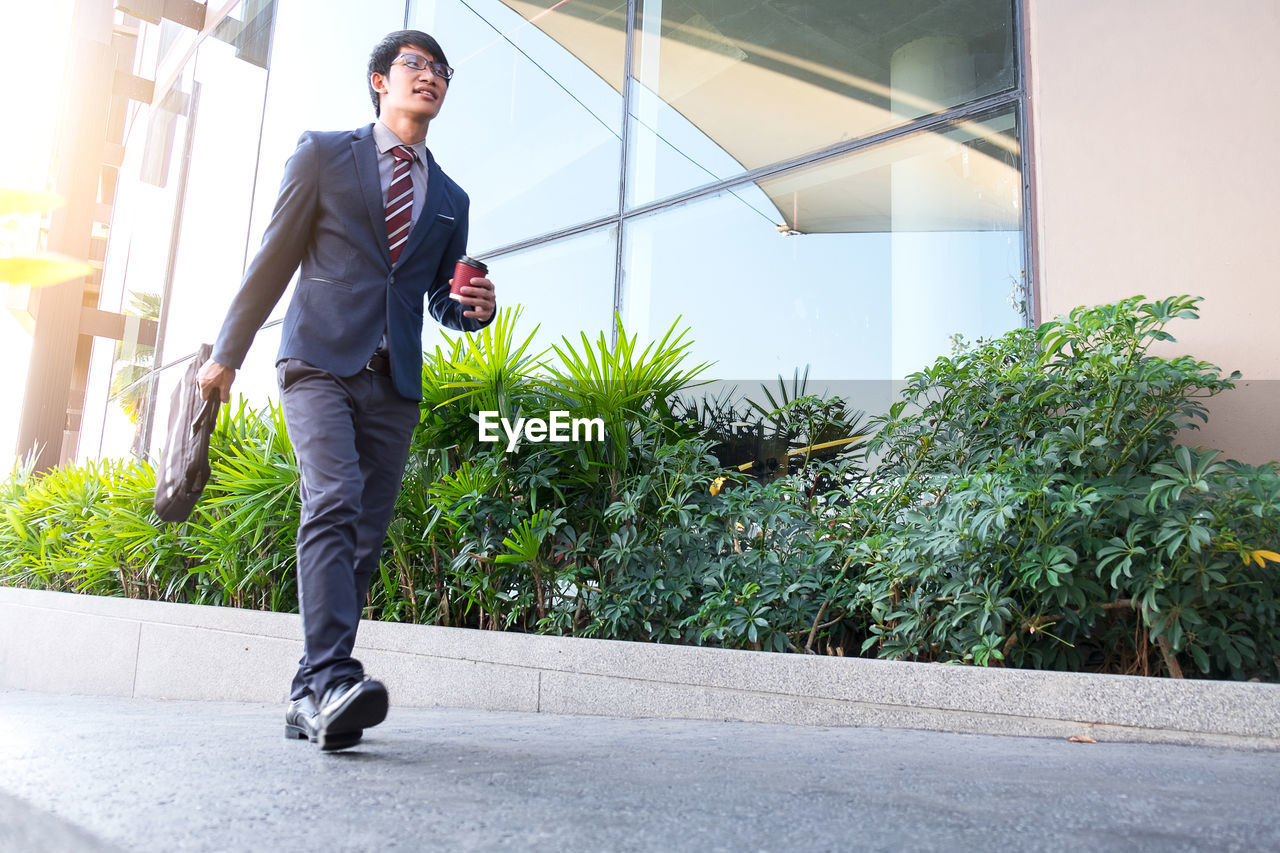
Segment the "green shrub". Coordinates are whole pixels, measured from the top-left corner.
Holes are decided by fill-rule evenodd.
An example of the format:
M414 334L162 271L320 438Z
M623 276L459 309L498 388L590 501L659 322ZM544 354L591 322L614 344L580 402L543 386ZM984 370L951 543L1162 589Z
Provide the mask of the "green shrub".
M212 439L210 453L211 475L204 494L180 532L192 556L188 569L197 590L195 603L294 611L297 606L295 563L296 532L300 514L299 478L281 407L271 404L261 411L250 410L242 399L236 408L222 407Z
M238 410L222 409L211 447L211 477L203 497L184 524L162 523L152 510L155 484L153 467L142 461L101 460L57 468L36 477L18 467L0 492L0 577L8 584L59 591L281 610L296 609L296 583L291 572L298 514L297 472L278 408L272 406L259 414L241 405Z
M1269 560L1280 536L1280 483L1273 465L1260 468L1216 461L1217 453L1174 445L1180 430L1205 418L1204 399L1232 386L1214 366L1185 357L1151 356L1150 344L1173 339L1163 328L1171 319L1196 317L1196 298L1180 297L1152 303L1137 297L1112 305L1077 310L1063 318L983 344L911 377L902 399L893 405L872 445L883 454L874 497L858 502L856 516L867 552L858 584L843 606L866 609L874 624L863 646L885 657L989 663L1002 660L1016 666L1179 674L1184 663L1214 677L1275 678L1280 639L1277 624L1278 580Z
M616 342L567 339L544 351L516 333L517 312L505 310L486 330L452 339L425 357L423 411L366 615L384 620L729 647L1059 669L1277 680L1280 651L1280 482L1275 465L1251 467L1175 443L1183 428L1205 418L1204 399L1232 386L1212 364L1150 353L1172 320L1195 318L1197 300L1185 296L1152 303L1138 297L981 342L912 376L900 400L868 429L844 401L809 394L800 373L754 402L732 398L677 399L708 367L684 365L691 343L675 326L643 350L619 325ZM223 409L211 451L212 479L189 522L164 526L150 511L154 475L146 463L101 461L29 477L19 470L0 489L0 579L33 587L284 610L297 609L294 551L299 505L296 467L279 408L249 409ZM604 442L492 444L479 441L475 413L482 409L513 420L560 410L606 422Z
M37 477L17 468L5 487L0 538L0 554L4 554L3 575L8 583L58 591L151 598L181 598L186 573L174 570L182 547L178 536L149 512L154 490L154 476L150 467L140 463L103 460L61 468Z

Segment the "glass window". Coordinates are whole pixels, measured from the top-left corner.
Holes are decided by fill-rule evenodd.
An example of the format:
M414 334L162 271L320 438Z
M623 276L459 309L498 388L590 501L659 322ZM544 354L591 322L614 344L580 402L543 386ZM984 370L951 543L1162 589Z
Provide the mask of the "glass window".
M95 405L102 411L101 436L85 436L81 451L113 455L157 449L164 438L169 391L200 343L214 341L231 297L240 284L245 262L267 72L259 63L270 38L273 4L255 0L239 5L202 44L184 72L182 87L151 110L140 126L146 135L130 152L139 159L136 184L123 181L113 221L130 223L130 242L113 240L111 248L127 247L127 254L110 260L114 281L122 290L110 308L141 319L161 322L155 348L102 339L95 342L95 371L110 367L110 382L90 381L91 393L107 396ZM274 348L267 357L250 358L237 380L236 390L260 405L274 388L274 373L263 368L274 360ZM176 364L172 371L156 372L164 364ZM262 352L261 341L255 343L255 356ZM270 388L259 380L270 375Z
M270 56L270 74L263 115L249 251L256 251L273 209L286 162L296 147L299 135L306 130L346 130L364 126L375 120L365 74L371 49L386 34L403 26L404 0L364 0L357 10L346 0L277 0Z
M194 112L194 130L173 277L165 319L162 360L166 363L196 351L200 343L215 341L232 295L239 289L249 247L248 236L267 71L238 57L235 45L206 38L197 54L197 95Z
M156 321L169 273L172 242L181 199L180 163L191 127L195 62L187 62L172 93L162 102L132 115L126 138L136 143L128 145L113 203L107 253L104 260L99 308L127 315L123 341L95 337L90 358L78 453L82 458L146 453L153 388L149 373L157 363L153 346L141 343L141 320Z
M926 132L632 220L625 223L623 313L628 330L653 340L680 314L692 329L694 361L716 361L711 376L754 384L807 367L814 380L889 380L903 377L949 351L957 334L969 339L995 335L1022 324L1021 180L1014 115L1005 114Z
M406 25L435 35L457 73L426 141L440 164L472 197L469 254L488 258L501 306L522 305L524 333L541 324L539 344L612 331L619 238L622 242L621 310L626 328L646 341L658 338L679 314L694 340L692 360L716 362L709 375L750 389L809 368L810 389L857 386L855 406L881 410L889 385L966 339L991 336L1026 322L1017 112L1011 107L724 189L710 185L999 93L1013 93L1018 84L1012 0L937 0L925 4L863 0L636 0L630 85L626 88L627 0L368 0L356 16L346 0L246 0L203 42L172 97L146 113L127 151L102 281L114 309L146 317L171 278L158 354L100 341L94 354L98 431L82 452L120 454L146 437L128 418L125 374L144 358L174 366L144 382L156 433L162 433L168 389L199 342L213 339L274 207L283 168L302 130L348 130L374 121L365 72L369 51L383 35ZM236 389L258 403L275 394L273 363L288 291L247 355ZM636 217L626 211L700 186L704 196ZM584 223L600 227L517 251L503 249ZM435 347L441 330L428 321L423 346ZM623 168L624 118L630 142Z
M929 4L854 0L770 1L731 5L713 0L641 0L633 51L633 100L629 107L631 148L628 176L628 204L638 205L904 123L1017 85L1012 8L1010 0L945 0Z
M351 4L338 0L277 0L274 6L265 101L257 101L257 120L251 98L247 98L238 117L226 116L226 123L215 126L201 118L198 143L208 140L211 152L218 146L237 152L232 158L240 165L240 151L249 157L234 179L225 174L235 191L231 204L240 208L231 221L239 223L245 211L253 211L247 238L226 255L225 268L216 268L217 284L210 280L209 313L203 320L208 331L190 344L214 340L245 269L257 251L275 204L285 165L304 130L351 130L375 121L365 73L371 48L387 33L403 27L404 0L367 0L353 16ZM260 406L276 395L275 363L282 319L293 294L291 285L253 341L233 390ZM263 56L262 33L265 23L246 14L242 24L217 34L226 44L206 40L205 48L239 60L234 70L223 71L220 80L264 73L254 66ZM210 226L190 229L191 264L199 263L199 244L207 252L220 235L237 229ZM212 187L218 179L217 162L210 161L204 174ZM252 176L252 194L241 195L239 176ZM191 282L200 276L193 269Z
M612 328L617 227L610 226L488 260L490 276L494 283L499 307L523 306L517 333L523 337L540 326L535 343L545 348L559 342L562 335L577 342L582 331L593 341L604 330L607 340ZM424 333L424 348L433 349L440 341L440 327L428 320ZM455 338L456 332L443 330Z
M429 132L428 143L440 164L471 196L470 252L477 254L618 212L622 109L620 87L625 51L625 2L620 15L592 3L502 2L495 0L413 2L409 24L436 37L456 70L444 108Z

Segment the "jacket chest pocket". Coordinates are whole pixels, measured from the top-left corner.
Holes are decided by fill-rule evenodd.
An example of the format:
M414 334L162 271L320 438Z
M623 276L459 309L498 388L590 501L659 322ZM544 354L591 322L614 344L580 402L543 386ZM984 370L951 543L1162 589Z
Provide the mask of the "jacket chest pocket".
M333 287L342 290L350 291L353 285L347 281L322 277L310 276L303 279L302 281L316 284L327 287Z

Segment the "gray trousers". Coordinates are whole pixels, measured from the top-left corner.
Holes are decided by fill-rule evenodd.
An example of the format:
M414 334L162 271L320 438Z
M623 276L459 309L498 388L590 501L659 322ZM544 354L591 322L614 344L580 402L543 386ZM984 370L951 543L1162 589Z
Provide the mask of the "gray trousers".
M276 366L286 423L300 470L302 507L297 539L297 572L299 601L305 648L290 691L293 700L311 693L319 697L329 685L350 677L363 678L363 665L352 656L359 620L400 488L413 430L419 419L419 404L397 394L389 377L367 371L348 377L337 377L298 359L285 359Z

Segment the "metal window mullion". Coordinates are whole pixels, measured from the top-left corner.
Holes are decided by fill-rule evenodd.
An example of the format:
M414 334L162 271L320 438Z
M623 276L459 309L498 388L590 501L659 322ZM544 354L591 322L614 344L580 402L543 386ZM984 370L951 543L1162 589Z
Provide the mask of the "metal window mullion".
M484 261L532 248L556 240L592 231L611 224L615 225L619 223L620 217L616 213L585 221L566 228L500 246L472 256Z
M1018 65L1018 128L1020 152L1019 164L1022 177L1022 264L1027 307L1024 323L1033 328L1040 322L1039 278L1035 207L1036 197L1032 182L1035 162L1031 141L1031 113L1029 79L1029 52L1028 22L1025 0L1013 0L1015 51Z
M630 155L630 116L633 86L632 79L632 68L637 8L638 0L627 0L622 101L622 114L618 203L616 215L605 220L617 222L615 238L615 269L612 305L615 316L622 313L622 289L624 254L622 221L625 213L628 189L628 167ZM612 345L616 346L617 324L611 316L609 324Z
M255 221L254 212L256 208L257 193L262 169L263 141L265 134L268 101L271 88L272 66L271 55L274 51L274 42L276 30L274 17L277 13L278 5L274 5L271 12L273 18L271 38L268 48L268 58L263 85L263 102L259 120L253 170L253 177L250 191L249 206L249 214L246 228L244 248L242 259L241 280L247 272L251 259L251 238ZM270 0L275 4L277 0Z

